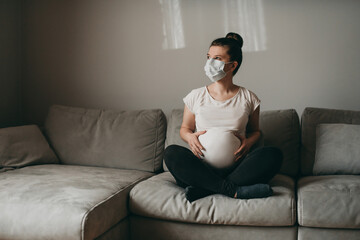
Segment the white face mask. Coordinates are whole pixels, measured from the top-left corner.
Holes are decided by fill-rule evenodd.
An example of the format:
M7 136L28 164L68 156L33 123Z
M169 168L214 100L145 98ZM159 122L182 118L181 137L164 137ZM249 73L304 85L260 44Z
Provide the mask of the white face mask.
M205 72L209 79L213 82L215 82L225 77L227 73L223 70L226 63L222 61L211 58L209 58L206 63L204 67ZM231 63L233 62L229 62L227 63Z

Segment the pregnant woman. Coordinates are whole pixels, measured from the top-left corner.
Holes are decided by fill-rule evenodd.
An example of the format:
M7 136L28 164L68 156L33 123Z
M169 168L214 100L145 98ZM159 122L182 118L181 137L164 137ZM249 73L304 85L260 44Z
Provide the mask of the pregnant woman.
M233 78L242 63L242 50L243 40L241 36L235 33L228 33L225 38L215 39L211 44L207 55L207 59L204 69L207 76L212 81L210 85L192 90L183 100L185 104L182 124L180 131L181 138L188 143L190 149L175 145L168 146L165 151L165 163L179 186L185 188L185 197L191 202L209 195L218 193L234 198L244 199L268 197L272 195L272 190L268 183L280 169L282 161L282 153L279 149L272 147L264 147L254 148L255 143L259 141L261 134L259 127L260 100L254 93L233 83Z

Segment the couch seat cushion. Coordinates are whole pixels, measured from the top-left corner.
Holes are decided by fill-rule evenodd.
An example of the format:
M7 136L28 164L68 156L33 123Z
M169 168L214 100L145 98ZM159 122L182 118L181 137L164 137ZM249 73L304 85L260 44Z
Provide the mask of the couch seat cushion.
M305 177L299 180L298 185L298 207L299 225L310 227L335 228L360 228L360 176L352 175L329 175L327 176L317 176Z
M292 226L295 222L296 207L295 205L294 182L291 178L284 175L277 175L271 182L274 192L274 196L268 198L245 200L235 199L218 194L209 196L190 203L186 200L185 196L184 189L176 185L175 181L169 171L161 174L154 176L136 185L130 192L130 211L137 215L147 217L193 223L212 224L259 226Z
M134 170L125 170L106 168L60 165L50 164L27 167L6 172L0 174L0 239L92 239L98 236L122 219L128 215L127 205L128 193L134 184L152 175L153 174Z

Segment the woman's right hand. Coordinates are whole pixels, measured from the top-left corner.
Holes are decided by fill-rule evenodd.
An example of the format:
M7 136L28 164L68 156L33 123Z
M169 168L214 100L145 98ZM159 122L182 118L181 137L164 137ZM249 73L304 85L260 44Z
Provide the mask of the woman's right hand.
M205 150L205 149L201 144L198 139L199 136L206 133L206 130L202 131L201 131L190 134L188 139L188 143L192 152L195 153L193 154L199 158L202 158L199 156L204 156L202 151L200 150Z

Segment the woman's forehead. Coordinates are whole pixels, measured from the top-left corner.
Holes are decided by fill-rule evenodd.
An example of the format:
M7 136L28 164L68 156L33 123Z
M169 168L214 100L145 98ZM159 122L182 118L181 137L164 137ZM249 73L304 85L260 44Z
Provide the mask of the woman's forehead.
M227 47L221 46L211 46L209 49L208 54L211 55L220 55L226 57L224 56L228 56L227 51L228 50Z

